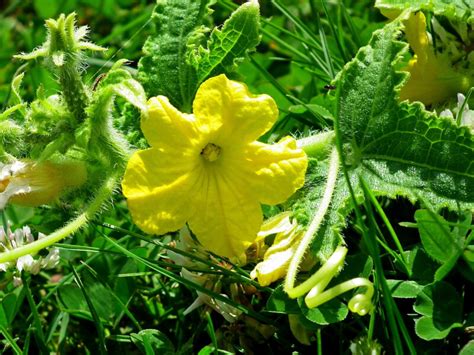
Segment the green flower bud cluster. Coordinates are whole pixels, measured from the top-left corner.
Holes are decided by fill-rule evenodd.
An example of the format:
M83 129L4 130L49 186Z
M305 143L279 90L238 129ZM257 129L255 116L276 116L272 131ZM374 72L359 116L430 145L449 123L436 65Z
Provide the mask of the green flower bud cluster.
M21 73L13 79L10 107L0 114L0 192L1 210L8 202L31 206L54 203L61 198L76 211L87 206L82 213L63 228L46 237L15 249L0 253L0 263L14 260L24 255L32 253L65 237L84 225L102 206L104 202L110 198L122 175L129 155L129 144L113 122L120 119L112 108L116 97L120 97L142 111L146 110L146 96L142 87L123 66L124 60L117 62L94 88L83 80L85 65L85 51L102 51L106 49L87 41L88 27L76 27L76 14L66 16L61 14L57 20L50 19L46 21L47 37L43 45L32 52L19 54L14 58L30 61L41 59L57 80L60 87L59 92L48 96L42 87L38 88L35 101L24 102L20 93L20 86L25 73Z

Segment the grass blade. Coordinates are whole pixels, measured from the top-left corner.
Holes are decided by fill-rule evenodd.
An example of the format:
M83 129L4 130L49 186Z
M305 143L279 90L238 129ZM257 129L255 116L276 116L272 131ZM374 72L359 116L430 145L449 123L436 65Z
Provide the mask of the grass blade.
M103 325L93 304L89 296L79 275L73 265L71 264L72 271L74 275L74 278L82 293L85 299L92 316L95 325L98 333L99 346L99 350L101 354L106 354L107 350L105 342L105 334Z
M3 334L4 338L7 340L8 344L12 349L16 355L20 355L24 353L23 352L16 343L13 337L12 336L5 327L1 326L0 327L0 333Z

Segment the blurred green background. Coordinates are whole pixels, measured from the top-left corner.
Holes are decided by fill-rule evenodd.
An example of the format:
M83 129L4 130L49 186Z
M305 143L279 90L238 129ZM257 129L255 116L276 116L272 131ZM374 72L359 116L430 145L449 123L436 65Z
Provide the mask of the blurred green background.
M136 62L139 58L141 53L141 46L151 30L151 26L147 26L155 1L149 0L39 0L29 1L11 0L9 1L0 1L0 103L4 108L10 92L10 83L16 71L26 71L23 62L11 58L18 53L31 51L43 43L46 35L44 24L45 19L55 18L62 13L67 14L74 11L78 14L78 25L88 25L91 30L90 39L96 43L109 48L105 54L99 54L87 60L89 80L104 66L110 66L115 61L110 59L126 58ZM23 86L26 90L26 98L32 98L33 91L42 84L48 93L53 93L57 88L56 84L46 69L35 63L30 62Z

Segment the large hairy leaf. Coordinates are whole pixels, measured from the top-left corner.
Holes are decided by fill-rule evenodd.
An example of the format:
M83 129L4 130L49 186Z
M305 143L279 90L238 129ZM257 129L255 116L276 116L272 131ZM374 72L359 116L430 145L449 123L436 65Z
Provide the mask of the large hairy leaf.
M259 30L259 6L257 1L251 1L240 6L223 25L222 29L215 28L212 32L206 48L200 46L190 53L190 61L197 71L198 82L201 83L208 77L234 70L237 63L243 59L249 50L254 50L260 41Z
M249 50L253 50L259 42L259 2L253 1L244 4L237 9L223 25L221 29L214 28L207 41L206 48L201 45L210 30L203 25L210 11L209 6L215 1L209 0L166 0L158 2L152 17L156 27L156 34L148 38L143 48L144 54L139 63L139 79L143 84L148 96L162 95L167 96L172 104L184 112L190 112L194 96L199 85L209 77L235 70L236 66L245 56Z
M344 151L344 160L347 165L350 180L358 200L362 200L364 194L360 186L360 178L365 180L375 195L392 197L403 196L413 201L422 200L437 209L443 207L473 209L474 203L474 139L466 127L458 127L454 121L438 117L427 111L418 103L398 102L399 87L404 83L406 74L395 69L398 59L407 51L407 45L397 40L401 24L393 23L375 32L369 44L361 49L353 60L344 67L337 79L337 108L336 123ZM326 259L341 241L340 233L353 206L345 180L340 177L335 189L332 202L324 222L313 243L312 250L321 259ZM310 223L310 217L319 206L324 191L327 162L318 162L310 165L306 185L295 198L293 209L299 222L304 225Z
M201 27L204 20L209 11L210 0L166 0L159 1L152 16L152 20L155 25L156 33L148 38L143 48L144 54L139 63L139 78L149 96L163 95L168 97L175 106L184 111L189 111L197 84L195 69L187 63L186 58L187 45L195 30Z
M404 83L405 74L395 70L394 66L397 60L406 50L407 46L395 38L399 31L399 25L392 24L376 32L368 45L360 50L355 59L345 67L339 78L337 96L337 116L341 137L350 155L348 160L358 171L358 175L367 176L379 194L401 194L413 200L422 198L437 206L449 206L456 208L457 202L463 202L467 205L474 206L474 143L472 135L466 127L458 127L453 120L441 118L426 111L422 105L417 103L398 102L397 88Z

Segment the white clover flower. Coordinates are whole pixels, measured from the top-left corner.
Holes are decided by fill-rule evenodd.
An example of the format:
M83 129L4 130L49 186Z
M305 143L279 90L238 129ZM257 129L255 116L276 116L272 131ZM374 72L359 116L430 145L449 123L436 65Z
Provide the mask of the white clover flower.
M185 268L204 269L208 267L203 263L195 260L191 258L167 249L167 256L177 265L183 266L180 275L185 279L193 282L209 289L223 296L228 298L228 296L220 292L221 289L218 280L220 276L189 271ZM238 319L242 312L234 307L222 301L215 299L203 292L196 291L198 296L190 306L184 311L184 315L186 315L203 305L207 305L220 314L229 322L232 323ZM188 228L185 226L180 230L178 239L176 243L176 249L191 253L203 259L207 259L209 254L193 239Z
M465 126L469 128L473 134L474 132L474 110L470 110L467 101L465 105L464 104L466 99L464 95L458 92L457 96L458 102L457 107L452 110L447 109L442 111L440 114L440 117L446 117L455 120L458 114L464 105L464 107L461 113L461 118L460 122L461 126Z
M25 255L14 261L2 263L0 263L0 272L12 271L14 275L13 274L14 285L17 286L21 284L21 279L19 276L23 270L32 274L38 274L41 269L51 269L58 265L60 258L58 248L50 248L48 255L44 257L36 255ZM3 227L0 227L0 252L10 251L23 246L32 242L35 240L30 228L27 225L12 232L9 226L6 231ZM38 234L38 240L46 236L41 233Z
M192 237L188 227L184 225L184 227L180 229L178 238L175 248L192 254L203 259L207 258L208 254ZM175 252L171 250L166 251L168 257L177 265L190 268L198 268L204 265L196 260Z
M206 304L207 305L220 314L229 322L232 323L236 321L242 313L240 310L222 301L217 300L206 294L200 291L196 291L198 296L192 304L185 310L183 314L186 315L188 314L202 305ZM213 277L210 275L202 275L195 273L191 272L184 268L182 268L181 272L181 276L186 279L193 282L205 287L210 283L213 283L211 279ZM220 295L228 298L228 296L221 293Z

